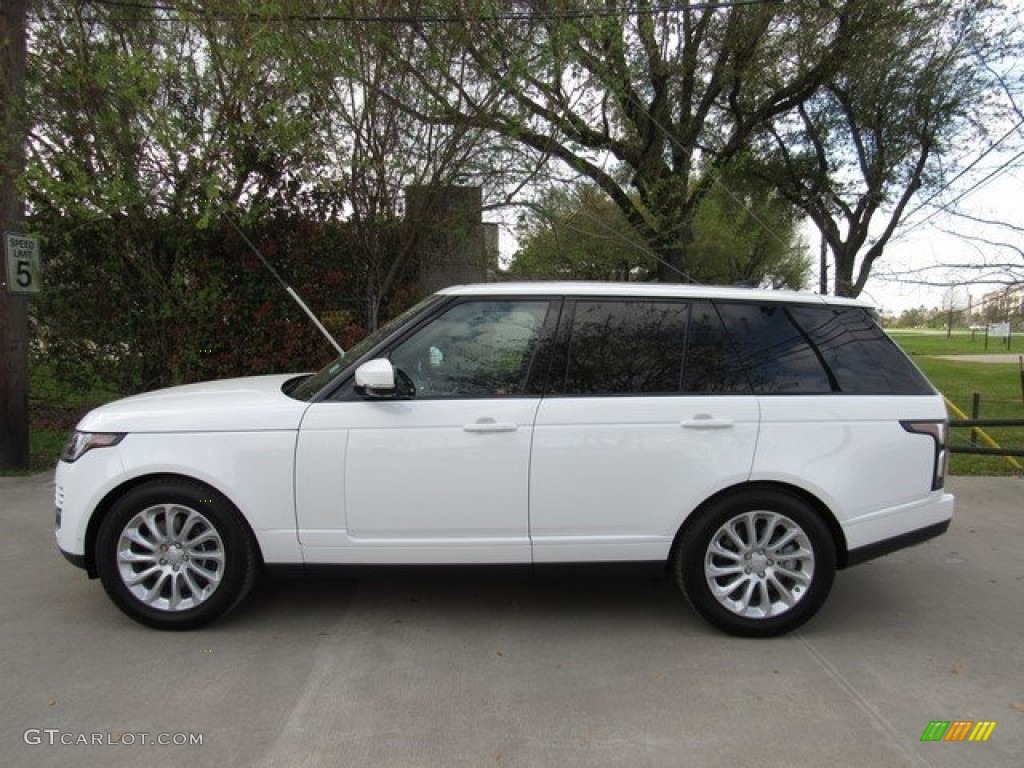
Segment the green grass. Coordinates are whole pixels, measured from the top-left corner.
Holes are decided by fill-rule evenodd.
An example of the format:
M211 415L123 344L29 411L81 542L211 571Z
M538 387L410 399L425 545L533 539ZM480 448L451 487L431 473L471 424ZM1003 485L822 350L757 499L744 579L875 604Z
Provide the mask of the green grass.
M937 359L932 355L969 354L964 348L965 340L962 336L947 340L944 334L937 338L894 334L893 338L911 354L915 362L938 390L970 418L972 414L973 395L978 392L981 396L979 418L1001 418L1024 419L1024 403L1019 362L999 363L986 363ZM950 473L958 475L1011 475L1021 473L1007 458L951 454ZM1000 446L1018 449L1024 447L1024 427L993 427L985 430ZM969 446L971 430L957 427L951 433L951 445ZM992 344L990 339L989 353L1002 352ZM1017 465L1024 465L1024 459L1016 458ZM985 446L980 439L977 445ZM959 418L951 412L951 418Z
M985 342L984 332L971 333L965 330L955 330L948 338L945 331L933 331L891 329L887 332L911 356L924 355L954 355L1011 353L1024 355L1024 338L1011 338L1009 351L1005 339L989 338L987 348Z

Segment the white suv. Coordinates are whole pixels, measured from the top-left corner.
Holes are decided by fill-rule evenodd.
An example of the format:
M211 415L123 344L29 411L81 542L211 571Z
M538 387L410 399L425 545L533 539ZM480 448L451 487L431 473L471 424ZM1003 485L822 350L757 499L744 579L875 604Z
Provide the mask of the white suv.
M156 628L193 628L215 619L243 599L264 564L544 563L598 561L664 561L696 612L721 629L738 635L767 636L789 631L809 619L826 599L836 570L945 532L955 500L943 491L947 418L942 398L878 326L869 307L861 302L790 293L643 284L528 283L455 287L431 296L317 374L251 378L183 386L121 400L94 410L80 422L57 468L57 542L65 557L100 579L113 601L130 617Z

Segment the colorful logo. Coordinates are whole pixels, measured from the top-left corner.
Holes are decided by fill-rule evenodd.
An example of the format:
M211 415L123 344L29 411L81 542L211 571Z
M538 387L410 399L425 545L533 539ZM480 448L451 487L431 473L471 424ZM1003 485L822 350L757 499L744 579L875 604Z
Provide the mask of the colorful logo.
M995 721L930 721L921 737L921 742L951 741L964 741L983 742L988 740L997 724Z

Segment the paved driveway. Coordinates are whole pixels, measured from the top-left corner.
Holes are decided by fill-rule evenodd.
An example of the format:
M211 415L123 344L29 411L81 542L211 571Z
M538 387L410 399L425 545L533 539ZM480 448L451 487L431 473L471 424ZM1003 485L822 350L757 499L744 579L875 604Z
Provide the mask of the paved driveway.
M0 763L4 766L353 766L632 766L1024 766L1024 482L1011 478L952 478L961 505L951 532L942 538L842 573L822 613L797 634L766 641L739 640L715 633L691 613L669 583L645 568L566 568L555 571L451 568L344 574L265 581L230 618L198 633L160 633L133 624L109 603L100 587L59 558L52 541L52 487L49 477L0 478L0 677ZM931 721L996 721L987 743L920 742Z

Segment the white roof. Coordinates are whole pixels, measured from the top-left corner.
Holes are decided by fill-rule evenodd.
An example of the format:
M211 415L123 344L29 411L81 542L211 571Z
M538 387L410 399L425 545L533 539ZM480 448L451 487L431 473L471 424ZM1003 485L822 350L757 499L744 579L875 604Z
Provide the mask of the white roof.
M438 291L443 295L475 296L535 295L540 296L592 296L702 299L729 299L840 305L871 307L869 303L860 300L821 295L808 292L782 291L716 286L636 282L621 283L592 281L530 281L526 282L501 282L453 286Z

